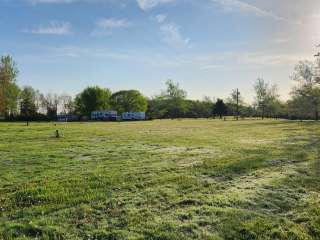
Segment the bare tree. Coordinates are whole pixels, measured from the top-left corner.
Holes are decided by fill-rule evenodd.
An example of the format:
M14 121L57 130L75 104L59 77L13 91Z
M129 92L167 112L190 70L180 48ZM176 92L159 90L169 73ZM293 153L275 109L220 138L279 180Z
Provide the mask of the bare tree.
M320 96L320 82L318 77L317 72L319 61L315 63L308 61L302 61L297 64L291 77L297 84L293 89L291 93L296 103L303 104L305 108L314 113L315 120L319 120Z
M261 116L263 120L268 112L269 115L273 115L275 111L274 112L274 107L277 103L281 102L279 100L278 88L277 85L271 85L261 78L258 78L255 84L254 83L254 88L256 95L255 100L255 104L261 112Z
M42 93L40 99L42 107L47 110L46 111L47 117L51 120L52 120L56 119L58 108L60 102L60 98L59 95L50 93L44 95Z
M75 107L74 102L71 96L66 94L62 94L60 97L60 108L62 113L66 114L70 114L74 112L75 111Z
M238 121L239 117L239 109L244 103L244 101L238 89L234 89L231 94L229 98L227 100L228 105L230 105L231 109L233 113L233 114Z

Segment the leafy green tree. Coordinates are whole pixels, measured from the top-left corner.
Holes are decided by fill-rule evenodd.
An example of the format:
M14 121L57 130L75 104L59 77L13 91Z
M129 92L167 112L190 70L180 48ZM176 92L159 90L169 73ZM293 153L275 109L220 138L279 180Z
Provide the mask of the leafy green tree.
M155 96L150 99L148 99L148 105L147 112L146 114L149 119L160 119L165 118L165 116L167 112L165 103L164 99L160 96Z
M27 87L23 87L20 93L20 113L22 117L27 119L28 120L36 116L37 114L38 109L37 102L37 97L39 94L39 92L35 90L31 87L29 86L25 86Z
M220 117L221 120L222 118L227 112L227 107L222 99L217 99L217 101L215 105L214 106L214 113Z
M287 101L288 110L288 114L291 119L314 119L315 116L313 111L310 111L313 107L309 100L305 97L304 97L297 95L293 95L291 99Z
M148 104L147 100L139 91L135 90L126 90L128 91L123 90L115 93L110 97L110 102L112 107L120 113L127 112L144 112L147 110L147 106Z
M186 100L187 110L186 114L185 115L186 117L197 118L208 118L212 116L212 109L213 103L211 99L209 97L205 97L202 101L196 100Z
M292 94L294 100L290 103L296 105L300 105L300 107L295 107L295 109L302 108L306 115L308 115L307 111L308 112L313 114L315 120L319 120L320 102L320 82L319 77L316 70L319 69L319 62L313 63L309 61L305 61L303 62L299 62L296 66L293 73L292 78L297 84L293 89Z
M95 87L88 87L81 92L81 93L76 96L75 101L75 108L78 113L85 116L90 116L92 111L94 111L105 110L110 109L111 105L110 104L111 91L108 89L101 88L97 86L93 86Z
M186 98L187 93L182 89L180 87L178 83L174 83L172 80L168 80L166 83L167 88L161 92L161 94L155 96L148 100L148 104L147 115L150 119L154 119L159 118L159 119L166 118L176 118L188 116L187 112L190 106L190 101L187 101Z
M174 83L171 79L166 82L167 89L161 93L160 99L164 100L165 106L165 111L166 109L165 117L170 118L176 118L183 117L187 110L187 105L185 99L186 101L187 94L185 90L181 89L178 83Z
M6 94L6 114L9 116L16 116L18 113L18 103L19 99L20 89L16 83L12 83L7 89Z
M0 116L5 116L15 114L17 111L18 100L19 92L19 88L16 84L16 78L18 74L18 70L15 63L12 58L11 56L2 56L0 59Z

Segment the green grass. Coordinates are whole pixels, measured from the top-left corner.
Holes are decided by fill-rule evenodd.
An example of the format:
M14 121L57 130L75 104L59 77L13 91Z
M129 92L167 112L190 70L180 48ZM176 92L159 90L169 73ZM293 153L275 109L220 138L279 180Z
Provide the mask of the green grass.
M118 123L74 123L66 124L33 123L28 127L21 123L0 123L0 239L178 239L320 239L320 124L313 122L298 122L262 120L232 121L208 120L163 120L161 121ZM57 127L64 136L57 140L53 134Z

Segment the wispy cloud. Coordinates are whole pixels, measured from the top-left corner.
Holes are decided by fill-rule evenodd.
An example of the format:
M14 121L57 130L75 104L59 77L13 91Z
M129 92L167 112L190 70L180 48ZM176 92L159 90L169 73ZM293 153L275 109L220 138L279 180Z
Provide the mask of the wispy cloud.
M35 34L52 35L69 35L72 33L71 28L72 30L72 26L71 23L67 22L56 21L52 21L47 25L42 25L38 27L33 29L29 29L23 30L23 32Z
M245 14L252 14L259 17L264 17L271 18L275 20L285 20L284 18L270 11L265 10L258 7L239 0L211 0L211 1L220 5L224 8L225 11L234 11L239 12Z
M160 28L161 35L163 39L164 42L171 46L175 48L190 47L191 47L191 45L190 38L186 37L184 37L180 30L181 27L175 23L167 20L167 15L163 14L159 14L153 17L153 19L159 24Z
M112 1L114 0L21 0L27 2L34 5L41 4L69 4L78 2L93 3L113 2L117 2L119 3L121 7L126 7L126 1L124 0ZM138 5L143 11L147 11L152 9L160 5L177 1L178 0L136 0L136 1Z
M72 3L80 1L81 0L26 0L32 4L47 4L52 3L50 4L65 3Z
M284 44L290 42L290 38L288 37L278 37L280 38L276 38L272 40L273 43L280 44Z
M95 3L99 4L104 3L108 3L113 4L111 3L118 4L121 8L126 7L126 3L124 2L127 0L116 0L118 1L112 0L22 0L20 1L24 1L33 5L44 4L65 4L82 3L86 3L90 4ZM9 1L11 0L7 0Z
M187 38L183 37L180 31L180 26L179 26L174 23L167 23L162 25L161 24L160 30L163 36L164 41L170 45L174 47L179 47L177 48L184 47L189 47L190 45L190 38Z
M294 53L261 52L236 51L232 52L211 52L202 54L198 53L194 54L189 54L184 52L180 54L170 52L138 51L134 50L126 51L117 51L107 48L88 48L76 46L66 46L68 47L50 49L50 54L46 54L51 57L90 58L99 58L120 61L139 62L145 65L164 68L178 68L210 71L223 70L234 71L238 70L259 69L266 67L275 67L292 66L302 59L310 59L310 56L304 54Z
M104 18L103 18L101 18L96 22L96 26L95 30L90 34L93 35L110 35L114 29L126 28L132 26L132 23L125 19Z
M51 49L57 57L61 57L82 58L89 58L87 57L94 58L103 58L115 60L128 60L130 57L128 53L116 52L112 51L111 49L103 48L89 48L74 46L67 46L65 47L59 48L55 48Z
M140 8L145 11L151 10L153 8L159 5L169 3L175 2L177 0L136 0Z
M156 19L158 23L162 23L167 19L167 15L161 14L158 15L154 18Z

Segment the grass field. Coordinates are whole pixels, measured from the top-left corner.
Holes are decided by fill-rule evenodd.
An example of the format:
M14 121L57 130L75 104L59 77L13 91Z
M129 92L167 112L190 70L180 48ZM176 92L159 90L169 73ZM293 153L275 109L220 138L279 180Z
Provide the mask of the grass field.
M320 124L313 122L298 122L263 120L230 121L210 120L164 120L160 121L117 123L73 123L67 124L33 123L28 127L23 123L0 123L0 239L178 239L320 239ZM64 134L59 140L54 137L56 127Z

